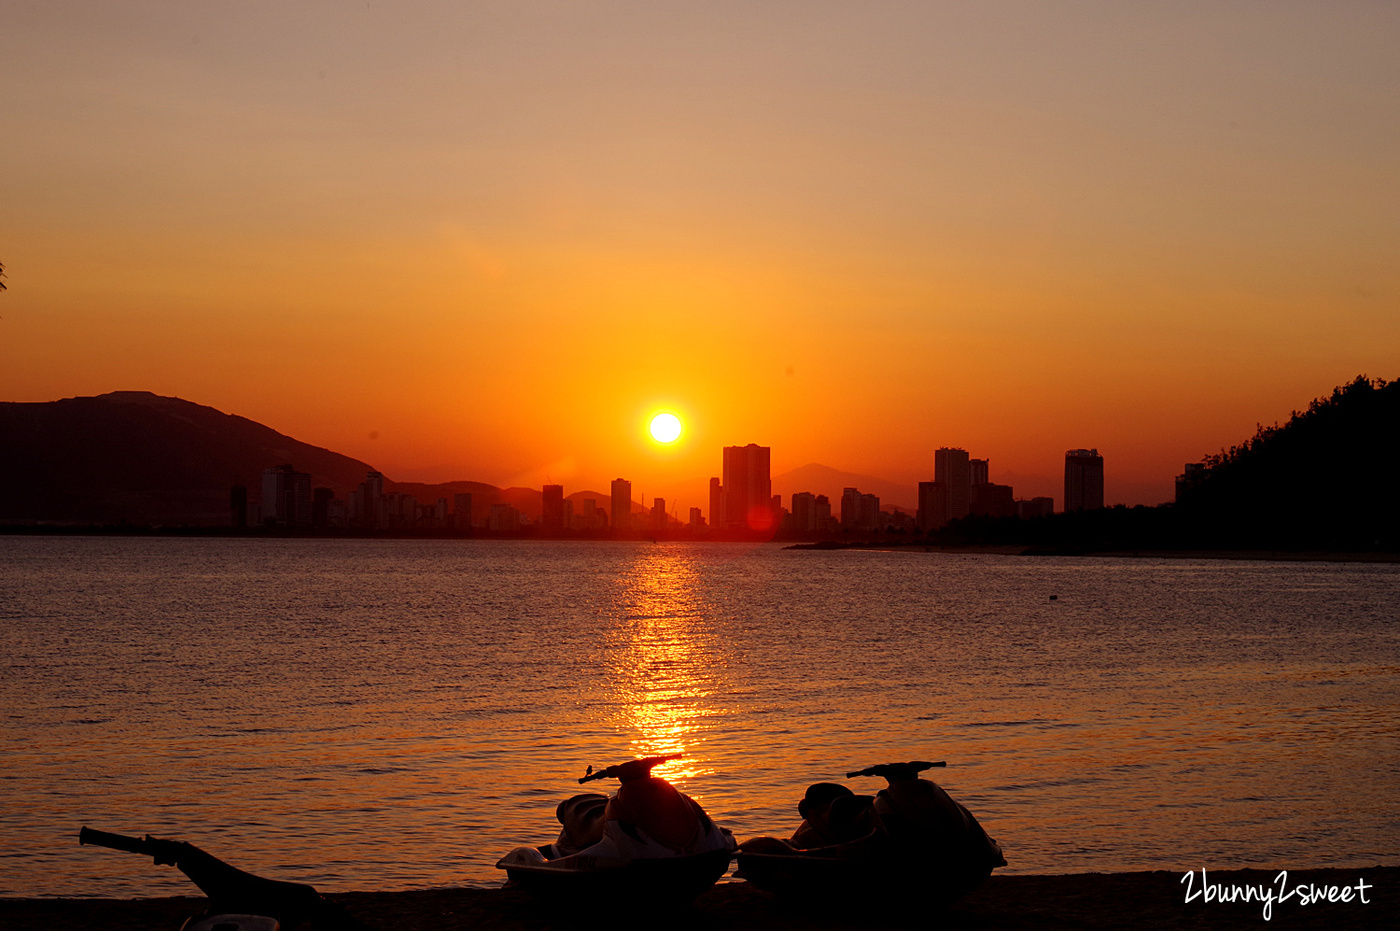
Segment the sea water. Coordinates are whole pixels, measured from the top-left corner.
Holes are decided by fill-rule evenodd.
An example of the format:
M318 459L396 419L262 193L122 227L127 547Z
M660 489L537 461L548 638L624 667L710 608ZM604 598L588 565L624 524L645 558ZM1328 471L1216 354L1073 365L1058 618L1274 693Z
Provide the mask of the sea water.
M684 753L660 770L739 837L791 834L804 787L881 761L947 760L933 775L1003 844L1009 873L1347 866L1392 862L1400 843L1400 565L1017 557L897 551L789 551L775 545L580 542L0 537L0 894L133 896L194 892L176 871L131 854L77 845L79 827L187 839L242 868L335 891L498 884L495 861L512 846L552 841L556 802L578 791L582 772L644 754ZM873 793L878 780L852 779L852 789Z

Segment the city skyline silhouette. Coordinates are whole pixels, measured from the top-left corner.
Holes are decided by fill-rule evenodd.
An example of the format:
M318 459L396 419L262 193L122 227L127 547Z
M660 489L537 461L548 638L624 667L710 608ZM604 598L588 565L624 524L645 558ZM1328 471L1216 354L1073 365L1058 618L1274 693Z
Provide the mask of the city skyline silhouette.
M1180 465L1225 447L1359 373L1394 373L1397 216L1375 192L1397 187L1395 10L1135 9L1082 17L1015 1L1007 15L943 4L830 5L803 17L781 7L712 10L660 3L641 19L620 3L554 14L409 2L314 21L287 9L246 17L220 7L108 10L97 27L41 4L16 10L8 26L25 39L0 65L9 86L27 88L5 138L0 249L7 285L0 314L0 399L32 403L134 388L205 403L367 462L403 481L599 487L622 473L657 491L711 472L713 449L753 439L774 449L776 474L813 462L914 486L941 445L976 450L1017 489L1053 494L1065 449L1097 448L1112 461L1106 497L1131 504L1169 500ZM645 432L650 415L665 408L686 421L686 434L663 450Z

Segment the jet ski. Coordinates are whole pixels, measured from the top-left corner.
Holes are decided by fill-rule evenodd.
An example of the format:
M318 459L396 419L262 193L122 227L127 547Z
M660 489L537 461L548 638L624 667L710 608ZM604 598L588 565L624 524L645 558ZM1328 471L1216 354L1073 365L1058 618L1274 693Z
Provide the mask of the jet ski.
M847 778L882 776L888 784L874 796L860 796L839 783L816 783L797 806L804 820L790 840L756 837L741 844L735 876L782 897L818 905L846 905L875 910L937 910L947 907L985 880L993 869L1007 864L1001 849L970 812L931 780L919 778L919 772L947 765L943 762L912 761L882 764L847 773Z
M737 847L730 831L716 826L699 804L663 779L650 775L653 768L680 756L672 755L631 760L596 772L590 766L579 784L616 777L620 784L615 796L587 792L562 801L555 811L563 829L555 842L541 847L517 846L495 865L508 873L507 887L516 887L563 905L603 904L611 908L632 905L648 908L686 906L724 875Z

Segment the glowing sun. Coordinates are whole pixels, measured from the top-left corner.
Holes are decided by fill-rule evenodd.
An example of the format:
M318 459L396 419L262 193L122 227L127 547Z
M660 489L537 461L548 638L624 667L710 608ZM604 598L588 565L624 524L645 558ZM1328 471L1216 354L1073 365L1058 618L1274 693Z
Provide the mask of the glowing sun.
M670 413L659 413L650 420L649 430L653 439L662 444L669 444L678 439L682 431L682 425L678 417Z

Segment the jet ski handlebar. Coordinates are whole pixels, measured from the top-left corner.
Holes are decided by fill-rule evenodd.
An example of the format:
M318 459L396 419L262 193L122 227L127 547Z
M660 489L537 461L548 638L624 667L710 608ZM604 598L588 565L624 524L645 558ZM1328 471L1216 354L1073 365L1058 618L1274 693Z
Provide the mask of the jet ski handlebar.
M878 764L859 771L847 772L846 777L851 778L869 776L877 776L892 780L916 779L918 773L931 768L946 767L946 761L908 761L910 762Z
M631 760L594 772L591 766L584 776L577 780L581 784L600 779L613 778L624 780L648 777L653 768L667 762L680 758L684 754L672 754Z

